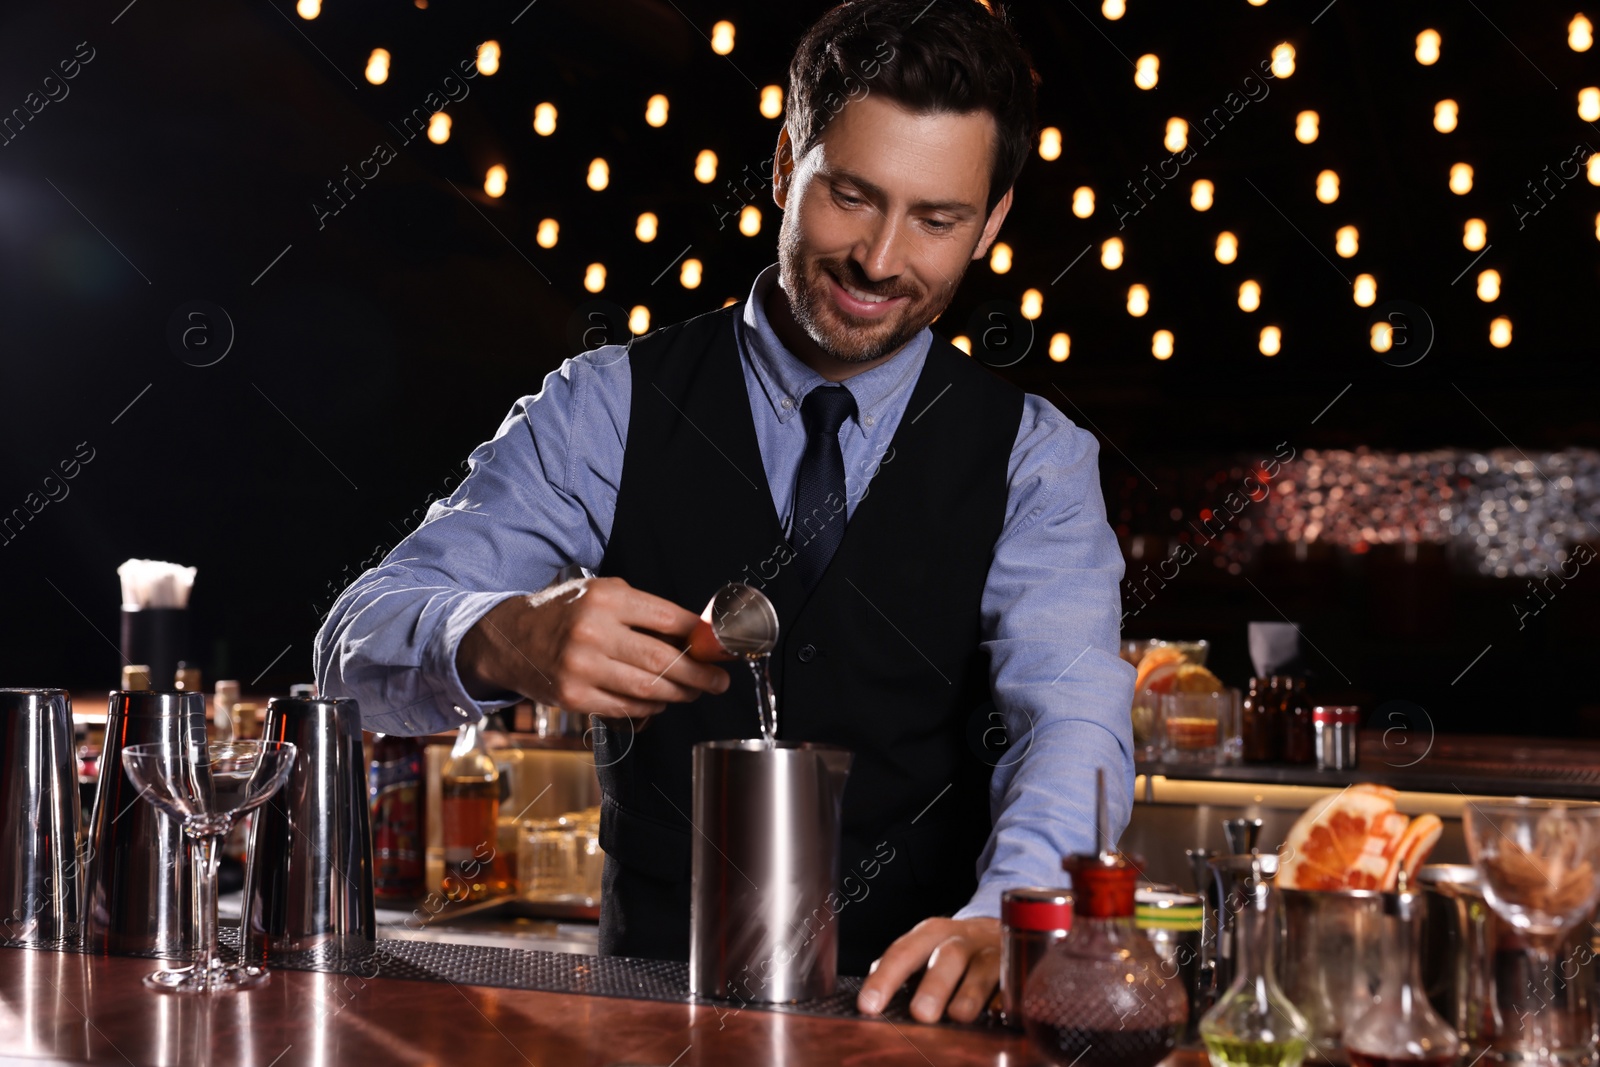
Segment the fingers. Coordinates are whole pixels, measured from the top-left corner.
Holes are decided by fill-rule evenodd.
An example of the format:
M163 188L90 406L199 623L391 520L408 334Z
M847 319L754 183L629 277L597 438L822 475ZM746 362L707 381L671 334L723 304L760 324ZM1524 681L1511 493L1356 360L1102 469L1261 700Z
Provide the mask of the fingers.
M984 1010L992 997L998 982L999 970L999 947L986 945L973 954L968 963L966 974L948 1006L948 1014L953 1020L964 1023L974 1021Z
M944 1013L945 1008L967 968L972 949L966 939L957 934L953 934L936 946L929 959L927 970L916 991L911 1003L911 1013L919 1022L930 1023L938 1022Z
M725 669L701 662L686 653L685 649L631 630L619 634L612 654L614 658L635 666L651 674L653 685L645 691L618 690L632 695L647 698L659 698L659 684L664 683L691 694L663 699L692 700L702 692L720 693L726 691L731 681Z
M911 975L925 964L936 947L949 935L948 919L927 919L897 939L874 964L858 995L857 1008L863 1013L874 1014L882 1010L889 1000Z
M699 619L697 615L668 600L631 587L623 579L589 579L589 594L608 606L618 621L629 627L644 629L679 639L686 642Z

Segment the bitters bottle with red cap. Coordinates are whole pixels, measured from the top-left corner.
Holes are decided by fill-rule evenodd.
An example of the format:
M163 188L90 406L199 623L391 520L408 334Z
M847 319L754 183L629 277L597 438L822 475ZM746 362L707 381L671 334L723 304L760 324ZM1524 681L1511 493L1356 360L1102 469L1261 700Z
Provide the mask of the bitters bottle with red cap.
M1161 958L1135 920L1135 892L1140 870L1126 855L1111 848L1104 795L1104 771L1097 771L1097 827L1102 851L1065 858L1063 866L1071 875L1074 916L1068 936L1052 946L1025 983L1021 1008L1024 1028L1036 1048L1059 1067L1153 1067L1173 1051L1188 1020L1188 1001L1180 981L1165 975Z

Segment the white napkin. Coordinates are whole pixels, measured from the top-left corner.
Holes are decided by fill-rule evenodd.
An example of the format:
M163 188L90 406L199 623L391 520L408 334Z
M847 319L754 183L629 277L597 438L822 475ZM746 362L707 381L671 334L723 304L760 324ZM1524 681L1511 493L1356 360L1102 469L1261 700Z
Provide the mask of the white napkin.
M186 608L193 582L197 572L195 568L155 560L129 559L117 568L121 585L123 610L133 611L151 608Z

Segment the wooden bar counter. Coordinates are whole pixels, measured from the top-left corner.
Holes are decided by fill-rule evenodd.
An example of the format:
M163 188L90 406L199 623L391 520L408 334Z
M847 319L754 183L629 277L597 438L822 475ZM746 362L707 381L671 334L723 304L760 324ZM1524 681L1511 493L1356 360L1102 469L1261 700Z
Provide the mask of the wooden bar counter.
M245 993L198 997L156 993L143 988L141 979L157 961L0 947L0 1063L38 1062L287 1067L297 1064L489 1065L498 1064L693 1067L697 1065L808 1065L929 1064L938 1067L1017 1067L1042 1063L1020 1035L952 1026L927 1026L868 1019L840 1019L640 1000L293 971L275 971L266 987ZM1203 1055L1181 1052L1168 1059L1168 1067L1200 1067Z

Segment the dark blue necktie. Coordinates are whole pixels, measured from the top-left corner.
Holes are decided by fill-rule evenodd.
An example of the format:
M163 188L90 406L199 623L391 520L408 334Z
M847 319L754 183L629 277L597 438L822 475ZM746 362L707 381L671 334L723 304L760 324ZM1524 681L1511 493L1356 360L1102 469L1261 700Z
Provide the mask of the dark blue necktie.
M801 413L808 436L799 470L790 542L796 553L797 571L808 589L815 586L841 542L847 520L845 470L838 434L844 420L857 411L852 394L842 386L814 387L802 402Z

